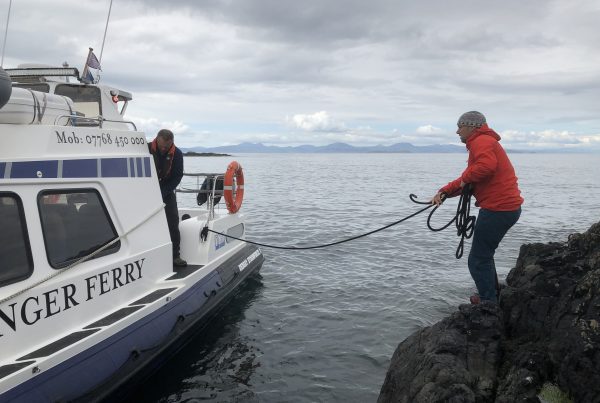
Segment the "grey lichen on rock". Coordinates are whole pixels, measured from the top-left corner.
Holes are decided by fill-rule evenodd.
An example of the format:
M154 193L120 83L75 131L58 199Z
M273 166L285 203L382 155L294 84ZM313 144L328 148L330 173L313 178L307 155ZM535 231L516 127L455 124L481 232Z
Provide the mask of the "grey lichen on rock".
M548 382L543 385L538 397L542 403L573 403L572 399L570 399L568 395L562 391L559 387L554 384Z

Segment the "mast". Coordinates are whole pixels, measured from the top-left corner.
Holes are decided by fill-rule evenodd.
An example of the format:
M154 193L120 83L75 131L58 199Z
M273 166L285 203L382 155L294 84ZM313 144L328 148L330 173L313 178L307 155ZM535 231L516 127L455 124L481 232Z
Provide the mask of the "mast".
M12 0L9 0L9 5L6 25L4 38L2 48L2 52L0 64L0 67L3 67L4 56L5 52L5 48L7 37L9 23L10 15L11 10ZM112 2L112 0L111 0L111 4Z
M102 62L102 58L105 41L108 27L110 17L112 6L112 0L110 2L108 14L106 23L105 28L101 50L99 60L100 64Z

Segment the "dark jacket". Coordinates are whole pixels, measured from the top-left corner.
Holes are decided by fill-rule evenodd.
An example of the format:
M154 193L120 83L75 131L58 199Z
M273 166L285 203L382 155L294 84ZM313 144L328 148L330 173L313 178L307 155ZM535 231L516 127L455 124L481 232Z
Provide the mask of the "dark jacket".
M184 171L183 158L183 154L180 149L173 145L171 149L165 154L161 154L159 150L150 143L149 148L150 152L153 156L155 165L157 171L160 188L163 199L169 194L174 192L174 191L181 181Z

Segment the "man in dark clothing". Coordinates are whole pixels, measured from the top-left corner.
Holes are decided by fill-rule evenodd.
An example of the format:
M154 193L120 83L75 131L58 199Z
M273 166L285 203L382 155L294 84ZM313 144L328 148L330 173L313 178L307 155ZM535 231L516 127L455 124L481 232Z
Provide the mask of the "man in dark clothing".
M471 297L471 303L477 303L481 300L496 302L496 285L497 277L494 259L495 250L507 232L520 218L522 201L515 171L505 151L499 142L500 136L487 126L484 115L474 110L463 114L459 119L457 133L469 152L468 165L459 178L442 187L432 199L432 203L438 205L442 203L443 196L452 197L460 194L463 187L468 184L472 185L473 195L480 210L475 226L473 240L468 261L469 270L480 295Z
M178 210L175 190L182 178L183 174L183 155L180 149L174 145L174 137L172 131L163 129L158 132L156 137L149 145L150 152L153 156L158 178L163 201L165 204L165 211L172 243L173 251L173 264L177 267L183 267L187 266L187 262L180 257L180 235L178 226L179 222Z

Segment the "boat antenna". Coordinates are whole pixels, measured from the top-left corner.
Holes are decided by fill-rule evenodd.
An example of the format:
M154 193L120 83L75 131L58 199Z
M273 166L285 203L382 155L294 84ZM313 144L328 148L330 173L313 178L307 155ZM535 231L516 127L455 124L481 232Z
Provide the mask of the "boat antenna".
M5 48L7 37L9 23L12 0L9 0L9 5L6 25L4 38L2 48L2 54L0 63L0 67L3 67L4 56L5 52Z
M67 61L64 61L62 65L62 67L66 69L67 67L68 69L69 65ZM71 82L70 81L70 79L68 75L66 75L65 78L67 83Z
M103 51L106 37L107 31L108 26L111 12L112 7L112 3L113 1L111 0L110 2L108 14L107 18L106 23L101 50L99 59L100 65L102 61L102 59Z

